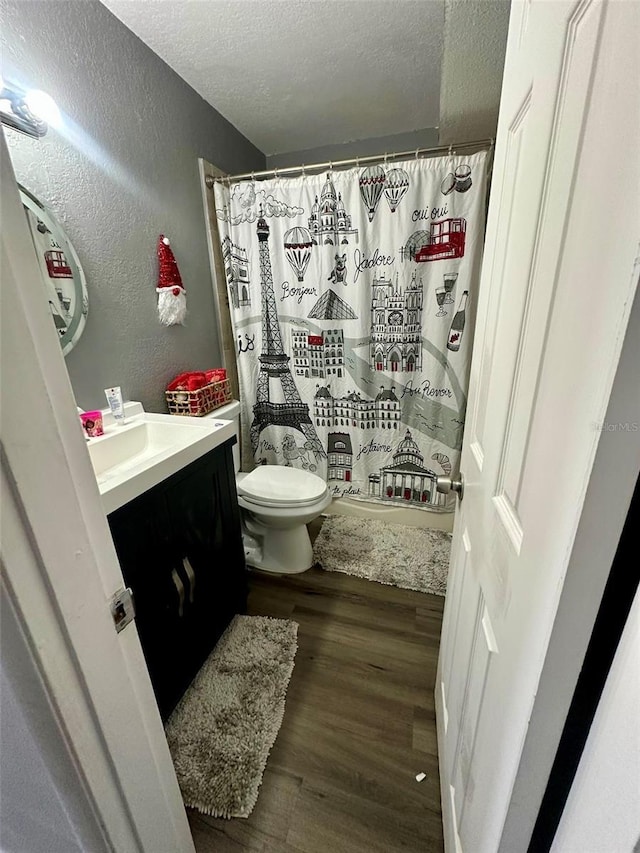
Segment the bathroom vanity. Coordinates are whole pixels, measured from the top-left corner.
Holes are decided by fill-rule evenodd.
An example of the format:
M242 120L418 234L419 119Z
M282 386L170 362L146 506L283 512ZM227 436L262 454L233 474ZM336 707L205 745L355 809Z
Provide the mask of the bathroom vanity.
M108 514L108 520L125 581L133 591L138 631L162 717L167 718L235 614L245 611L247 596L247 577L235 483L232 449L235 438L229 438Z

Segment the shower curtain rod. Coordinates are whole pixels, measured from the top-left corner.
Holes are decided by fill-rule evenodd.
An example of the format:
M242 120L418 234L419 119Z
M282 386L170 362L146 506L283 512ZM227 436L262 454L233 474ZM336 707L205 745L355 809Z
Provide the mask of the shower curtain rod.
M417 158L432 155L455 153L464 150L472 149L481 150L485 149L492 150L494 139L490 138L465 143L445 145L431 148L420 148L410 151L380 154L312 164L289 167L232 175L216 176L206 175L205 182L208 188L212 188L216 182L223 183L229 183L247 179L265 178L269 176L276 177L298 173L305 175L308 170L332 170L336 167L349 166L358 166L365 163L384 162L395 159L407 159L411 157Z

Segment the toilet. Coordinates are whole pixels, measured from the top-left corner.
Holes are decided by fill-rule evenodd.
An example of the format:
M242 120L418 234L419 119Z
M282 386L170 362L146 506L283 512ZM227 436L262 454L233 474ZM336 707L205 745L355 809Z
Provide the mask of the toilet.
M250 473L240 473L239 443L233 447L237 494L242 517L243 541L248 566L268 572L283 574L304 572L312 566L312 547L306 525L320 515L331 504L331 496L326 482L316 475L296 468L276 465L259 465ZM239 442L240 406L239 401L233 401L205 416L211 418L234 421Z

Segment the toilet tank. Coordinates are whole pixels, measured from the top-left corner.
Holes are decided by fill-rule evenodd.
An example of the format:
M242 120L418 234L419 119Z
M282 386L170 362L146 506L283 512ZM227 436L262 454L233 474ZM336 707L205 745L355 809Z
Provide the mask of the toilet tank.
M236 441L233 447L234 470L237 474L240 470L240 449L239 445L240 437L240 427L239 423L240 411L240 405L239 401L233 400L232 401L214 410L204 417L219 420L229 420L234 422Z

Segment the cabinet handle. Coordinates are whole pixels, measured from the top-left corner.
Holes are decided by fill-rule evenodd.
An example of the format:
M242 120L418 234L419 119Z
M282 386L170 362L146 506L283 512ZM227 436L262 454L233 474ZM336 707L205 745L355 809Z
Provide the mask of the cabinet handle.
M194 602L194 595L196 582L196 578L194 570L187 556L185 556L182 562L189 581L189 600L192 605Z
M185 595L184 586L180 578L176 569L174 568L172 571L172 579L176 588L178 595L179 599L178 614L181 619L184 614L184 599Z

